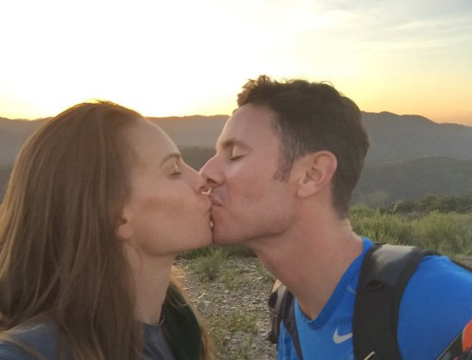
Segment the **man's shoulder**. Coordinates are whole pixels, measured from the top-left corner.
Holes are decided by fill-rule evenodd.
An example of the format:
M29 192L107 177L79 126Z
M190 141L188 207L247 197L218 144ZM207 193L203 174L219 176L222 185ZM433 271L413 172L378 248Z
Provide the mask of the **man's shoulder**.
M446 256L426 256L421 262L406 287L401 303L398 330L399 342L402 353L406 359L414 358L419 359L437 357L460 332L472 317L472 272L457 265Z
M402 300L402 307L409 306L427 311L435 312L439 309L451 311L455 312L462 311L472 314L472 272L458 265L445 256L426 256L420 263L415 271L406 287Z
M421 261L411 280L411 284L414 286L425 287L431 286L435 288L450 288L451 284L468 289L472 286L472 271L466 269L453 262L451 259L445 256L426 256Z

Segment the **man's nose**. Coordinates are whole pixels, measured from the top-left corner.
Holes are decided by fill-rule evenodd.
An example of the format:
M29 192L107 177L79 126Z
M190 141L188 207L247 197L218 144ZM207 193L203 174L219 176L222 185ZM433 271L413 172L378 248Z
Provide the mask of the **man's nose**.
M217 155L208 160L204 166L200 169L200 173L206 181L208 186L212 188L219 186L223 183L224 179L224 175L218 160Z

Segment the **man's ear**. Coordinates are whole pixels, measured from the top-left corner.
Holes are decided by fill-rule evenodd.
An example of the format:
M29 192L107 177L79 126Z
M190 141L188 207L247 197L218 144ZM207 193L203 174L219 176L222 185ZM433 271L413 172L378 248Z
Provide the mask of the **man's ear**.
M297 195L302 198L308 197L314 194L330 185L337 168L337 160L334 154L328 151L320 151L308 154L297 160L296 168L297 178Z
M131 213L125 208L124 208L120 217L118 220L118 223L116 229L116 236L119 240L126 241L130 240L133 236L134 233L133 228L131 224Z

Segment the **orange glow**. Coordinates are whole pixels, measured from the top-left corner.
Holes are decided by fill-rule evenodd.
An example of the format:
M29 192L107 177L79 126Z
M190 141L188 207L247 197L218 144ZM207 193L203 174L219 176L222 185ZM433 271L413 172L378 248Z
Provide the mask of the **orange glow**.
M84 0L80 2L15 0L1 6L0 34L9 34L1 38L3 53L0 59L0 117L32 119L54 115L73 104L95 98L113 101L133 108L148 116L168 116L230 114L236 105L236 96L247 79L266 74L278 79L299 77L313 81L330 81L339 90L356 101L361 109L371 112L387 111L399 114L419 114L438 122L453 122L472 125L472 44L472 3L439 0L433 8L425 2L378 2L374 0L346 3L341 7L335 0L322 2L279 0L224 2L214 0L163 2L148 0L133 2Z

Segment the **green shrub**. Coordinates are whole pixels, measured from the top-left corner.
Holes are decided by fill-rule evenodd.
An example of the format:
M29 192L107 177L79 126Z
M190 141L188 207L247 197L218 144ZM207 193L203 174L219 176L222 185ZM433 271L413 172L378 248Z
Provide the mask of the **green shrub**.
M239 346L235 349L229 352L229 354L226 354L225 360L251 360L255 359L255 352L253 348L252 347L252 339L250 338L245 338Z
M432 212L432 213L424 217L413 222L414 236L419 244L427 248L436 250L444 254L451 255L459 254L466 255L472 254L472 213L466 214L461 214Z
M219 275L226 261L226 255L223 249L213 249L208 254L194 259L190 265L194 272L199 275L202 281L212 281L216 279Z
M358 234L369 238L375 242L387 242L393 244L411 244L412 240L412 229L410 223L397 216L388 214L382 214L378 211L357 208L359 209L351 212L351 220L354 231Z
M472 213L464 214L432 212L428 215L419 218L408 215L410 214L400 215L382 213L378 211L360 207L354 207L351 212L351 220L354 230L357 234L365 236L376 242L386 242L394 244L416 245L431 249L447 255L453 256L458 254L467 255L472 254Z
M224 252L226 257L241 257L239 258L255 257L254 252L250 248L242 246L225 246L213 245L207 247L198 249L185 251L179 255L179 259L180 258L188 260L192 260L201 257L209 256L215 252L221 251Z
M217 353L217 359L222 360L250 360L255 359L254 349L252 347L252 338L257 335L258 329L256 316L236 309L228 314L217 310L212 313L208 320L208 325L209 333L215 346ZM240 336L242 340L239 345L230 345L235 336Z
M227 325L232 333L240 331L245 333L249 333L254 335L257 334L258 328L256 318L254 314L236 309L235 309L229 317Z
M239 269L232 267L226 267L222 270L221 277L221 281L225 284L227 289L232 290L233 290L237 289L246 285L248 280L242 276L241 269Z
M256 256L253 251L249 248L244 246L224 246L225 251L227 255L227 257L236 257L243 258L254 257Z
M178 258L180 258L188 260L192 260L200 257L204 257L208 256L212 254L216 251L219 250L219 247L213 246L208 246L208 247L185 251L180 254L179 254Z

